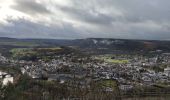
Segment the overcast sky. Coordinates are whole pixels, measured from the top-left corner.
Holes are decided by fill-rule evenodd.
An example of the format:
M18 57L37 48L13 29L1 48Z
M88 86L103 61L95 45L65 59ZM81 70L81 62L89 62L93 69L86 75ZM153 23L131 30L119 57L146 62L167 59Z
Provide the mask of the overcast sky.
M170 0L0 0L0 37L28 38L45 38L64 39L87 38L91 37L102 38L112 38L139 39L143 39L170 40Z

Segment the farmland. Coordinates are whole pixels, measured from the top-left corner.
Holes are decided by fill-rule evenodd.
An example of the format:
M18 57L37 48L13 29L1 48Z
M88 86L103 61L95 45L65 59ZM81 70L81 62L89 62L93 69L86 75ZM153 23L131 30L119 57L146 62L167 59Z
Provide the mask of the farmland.
M118 64L124 64L129 63L129 60L123 59L113 59L115 58L111 55L103 55L98 57L97 58L97 59L102 60L109 63Z
M49 59L53 57L55 53L56 54L60 53L64 51L65 50L59 47L54 47L56 48L15 48L11 50L10 51L11 55L12 53L12 58L16 59L27 60L36 60L41 58L44 59Z

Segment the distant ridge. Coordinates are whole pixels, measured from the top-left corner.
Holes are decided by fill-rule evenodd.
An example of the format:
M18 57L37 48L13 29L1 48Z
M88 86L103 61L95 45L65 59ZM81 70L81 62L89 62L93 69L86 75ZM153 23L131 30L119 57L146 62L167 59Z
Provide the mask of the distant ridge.
M11 46L9 45L16 46L35 47L39 46L43 47L44 46L75 46L81 48L89 48L94 49L101 48L105 48L113 50L126 50L130 51L147 50L159 50L170 51L170 41L152 40L139 40L125 39L121 39L103 38L95 38L77 39L72 40L64 39L20 39L4 37L0 37L0 46L4 45Z

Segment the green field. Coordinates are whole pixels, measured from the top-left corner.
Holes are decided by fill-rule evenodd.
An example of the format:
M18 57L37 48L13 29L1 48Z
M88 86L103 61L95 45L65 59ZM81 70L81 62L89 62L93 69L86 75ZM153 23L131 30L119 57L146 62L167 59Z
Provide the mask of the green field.
M113 91L117 89L118 88L116 82L117 81L111 80L103 80L98 83L102 86L100 87L106 88L104 87L108 87L112 88Z
M62 52L63 50L63 49L59 47L54 47L56 48L15 48L11 50L10 51L12 55L13 58L22 60L26 60L39 59L39 58L42 59L49 59L56 55L58 53Z
M123 64L130 62L127 60L117 60L109 59L105 59L106 62L114 63Z
M104 60L106 62L116 64L124 64L129 63L129 60L121 59L112 59L112 57L110 56L100 56L102 57L97 57L97 59Z
M9 51L12 53L17 54L31 53L29 54L34 53L38 51L55 51L63 49L59 47L54 47L56 48L35 48L37 49L29 48L15 48Z

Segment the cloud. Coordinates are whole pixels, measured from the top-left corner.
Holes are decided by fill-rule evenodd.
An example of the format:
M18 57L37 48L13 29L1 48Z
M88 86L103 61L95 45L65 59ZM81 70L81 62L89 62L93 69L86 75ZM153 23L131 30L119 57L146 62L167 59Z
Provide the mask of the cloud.
M51 12L45 7L47 6L45 6L40 3L36 2L36 0L15 0L15 4L10 6L12 7L11 8L22 12L25 13L32 14L30 15L37 14L48 14Z
M92 12L91 12L81 9L68 8L64 7L60 9L62 10L62 11L66 13L72 18L77 20L82 21L86 23L97 24L104 24L102 25L107 24L111 24L111 23L113 20L113 18L100 13L94 11Z
M5 36L17 38L54 38L54 37L58 39L62 38L66 38L69 39L82 37L81 34L78 33L78 31L73 29L72 25L68 24L63 24L62 28L61 26L55 26L57 25L51 26L50 27L45 25L44 25L40 23L35 23L28 20L23 19L15 20L8 19L8 22L11 24L5 25L1 25L0 28L0 32L1 36Z
M4 36L26 38L26 37L33 38L33 37L40 38L80 38L95 37L118 38L143 39L157 39L159 40L170 39L170 12L169 8L170 4L170 1L166 0L150 0L146 1L138 0L129 0L131 1L123 0L7 0L0 4L1 8L0 9L0 13L3 13L0 17L0 36Z

